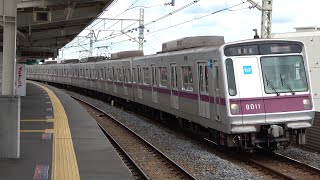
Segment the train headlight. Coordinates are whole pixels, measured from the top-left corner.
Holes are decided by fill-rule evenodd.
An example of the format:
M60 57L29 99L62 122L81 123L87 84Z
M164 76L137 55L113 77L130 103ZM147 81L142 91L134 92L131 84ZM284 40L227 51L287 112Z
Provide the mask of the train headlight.
M230 106L231 114L239 114L240 112L239 105L237 104L231 103Z
M310 99L303 99L304 110L305 109L312 109L312 107Z

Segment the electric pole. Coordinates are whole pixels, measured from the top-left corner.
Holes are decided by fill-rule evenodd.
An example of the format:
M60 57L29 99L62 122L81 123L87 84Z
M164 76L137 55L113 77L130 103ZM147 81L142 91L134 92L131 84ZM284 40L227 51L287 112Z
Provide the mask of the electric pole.
M138 36L139 42L139 47L138 49L143 51L144 35L144 27L145 29L144 24L144 9L141 8L140 10L139 17L139 38Z
M271 38L272 19L272 8L273 0L262 0L262 6L259 5L259 4L252 0L248 0L248 2L252 4L254 9L254 7L261 11L262 11L261 26L261 38Z

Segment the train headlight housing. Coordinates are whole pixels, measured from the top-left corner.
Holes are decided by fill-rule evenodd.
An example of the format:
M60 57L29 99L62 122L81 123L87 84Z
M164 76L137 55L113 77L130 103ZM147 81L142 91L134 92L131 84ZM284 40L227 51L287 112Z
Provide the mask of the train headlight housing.
M232 114L236 115L234 114L240 114L240 109L238 104L231 103L230 106L231 115Z
M310 99L303 99L304 110L305 109L312 109L312 107Z

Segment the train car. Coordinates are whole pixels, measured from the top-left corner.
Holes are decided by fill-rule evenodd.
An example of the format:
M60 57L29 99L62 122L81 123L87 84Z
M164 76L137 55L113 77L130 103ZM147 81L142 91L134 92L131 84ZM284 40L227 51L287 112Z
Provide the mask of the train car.
M267 39L259 39L242 41L224 44L223 37L218 36L206 37L185 38L163 44L163 52L153 55L124 58L93 63L79 64L72 66L80 73L68 74L68 70L71 66L52 65L40 66L28 66L28 79L42 80L47 71L42 70L50 68L62 78L53 81L57 83L66 83L83 88L95 90L149 107L156 111L168 113L186 122L190 122L196 127L201 126L209 132L210 139L219 144L231 147L240 147L244 149L260 148L267 149L275 149L280 145L288 145L295 140L300 144L305 144L305 129L312 126L314 115L314 110L306 51L303 43L298 41ZM81 79L78 83L63 80L71 76Z

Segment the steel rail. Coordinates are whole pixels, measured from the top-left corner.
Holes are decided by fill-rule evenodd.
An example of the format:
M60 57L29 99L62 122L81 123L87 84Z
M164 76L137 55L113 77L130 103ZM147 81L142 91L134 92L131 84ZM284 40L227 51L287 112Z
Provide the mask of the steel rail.
M136 137L143 142L150 148L155 151L164 159L172 165L187 179L195 180L196 178L179 165L163 153L161 151L151 144L146 140L136 133L129 128L114 117L103 110L83 100L73 96L70 96L73 98L89 106L90 106L104 115L110 118L119 125L131 133ZM115 143L127 157L130 161L130 162L134 164L134 165L145 178L145 179L149 179L149 178L143 171L139 166L138 164L134 162L133 158L126 152L124 148L122 148L120 144L116 142L116 141L113 137L112 139L112 135L105 130L101 125L99 125L106 133Z

